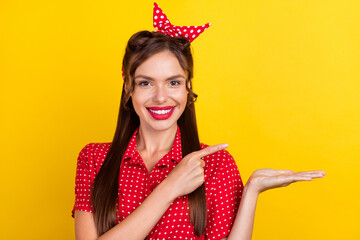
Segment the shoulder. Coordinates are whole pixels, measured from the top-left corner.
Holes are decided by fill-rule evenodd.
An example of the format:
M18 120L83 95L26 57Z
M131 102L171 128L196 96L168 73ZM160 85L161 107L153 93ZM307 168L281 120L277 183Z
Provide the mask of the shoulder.
M94 156L100 156L105 155L106 157L107 152L108 152L111 145L111 142L106 142L104 143L89 143L84 146L81 150L79 154L79 156L87 157Z
M111 145L111 142L106 142L102 143L89 143L84 146L79 153L78 159L78 163L80 163L84 164L90 169L92 169L96 171L94 172L98 172L104 161Z
M204 162L205 160L205 164L204 171L205 169L205 174L209 177L217 171L221 171L221 169L224 169L237 168L235 161L232 155L225 149L224 149L203 157ZM200 143L200 148L203 149L209 146L209 145L202 143Z

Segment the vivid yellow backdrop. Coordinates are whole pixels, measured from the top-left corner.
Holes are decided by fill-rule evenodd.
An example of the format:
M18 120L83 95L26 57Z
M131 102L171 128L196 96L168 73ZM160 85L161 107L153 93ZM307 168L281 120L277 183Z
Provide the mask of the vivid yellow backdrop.
M228 141L229 150L235 158L245 183L255 169L268 167L277 169L308 170L325 170L327 177L309 182L296 183L285 188L267 191L260 196L257 208L253 240L340 239L360 239L359 223L360 143L360 3L355 0L241 1L237 0L219 1L171 1L159 0L158 4L168 15L174 25L201 25L209 21L213 25L193 43L195 66L194 88L199 97L196 105L201 140L209 145ZM74 239L73 220L70 216L74 200L74 182L77 156L82 147L91 142L111 141L115 130L122 84L121 63L125 45L129 37L138 30L152 30L152 1L145 0L139 1L69 1L19 1L1 0L0 5L0 27L1 179L1 239Z

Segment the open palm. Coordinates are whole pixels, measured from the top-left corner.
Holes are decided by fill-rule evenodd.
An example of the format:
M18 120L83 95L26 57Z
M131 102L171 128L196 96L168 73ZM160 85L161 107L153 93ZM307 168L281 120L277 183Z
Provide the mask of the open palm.
M250 177L248 181L252 188L256 190L259 193L272 188L283 187L288 185L294 182L301 181L312 181L313 178L321 178L326 175L324 171L307 171L295 172L291 170L279 170L267 168L259 169L254 171Z

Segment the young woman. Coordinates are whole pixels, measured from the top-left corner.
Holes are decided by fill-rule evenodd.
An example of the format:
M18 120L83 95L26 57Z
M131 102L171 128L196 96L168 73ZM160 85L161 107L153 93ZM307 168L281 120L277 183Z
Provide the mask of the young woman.
M307 181L324 176L324 171L296 172L287 170L262 169L254 171L244 187L234 159L225 149L227 144L209 146L199 142L195 114L194 102L197 96L192 90L193 62L190 46L190 41L182 37L173 37L160 32L141 31L133 35L128 42L123 62L124 82L121 98L121 103L116 131L113 141L109 143L91 143L86 145L79 154L76 177L76 197L72 215L75 219L75 230L77 239L222 239L251 239L256 205L258 195L267 189L284 186L297 181Z

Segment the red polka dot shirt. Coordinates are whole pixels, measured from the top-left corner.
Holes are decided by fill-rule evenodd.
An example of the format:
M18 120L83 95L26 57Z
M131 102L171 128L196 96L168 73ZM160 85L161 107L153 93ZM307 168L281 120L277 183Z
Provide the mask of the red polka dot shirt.
M148 235L146 239L192 239L196 240L205 239L221 239L229 235L242 196L243 185L238 168L232 156L226 150L222 150L202 158L205 162L204 172L205 176L205 187L207 203L207 225L204 236L196 237L193 226L190 223L188 197L187 195L176 198L159 221L155 225ZM134 211L144 200L167 176L170 172L182 160L181 140L180 129L178 127L175 139L171 150L155 165L150 174L136 148L136 135L139 129L136 129L129 143L123 158L120 169L119 184L119 201L117 205L117 223L119 223ZM80 151L77 162L77 166L75 182L75 203L72 212L72 217L74 217L74 210L93 212L90 202L90 188L105 158L111 143L89 143ZM201 150L209 145L201 143Z

